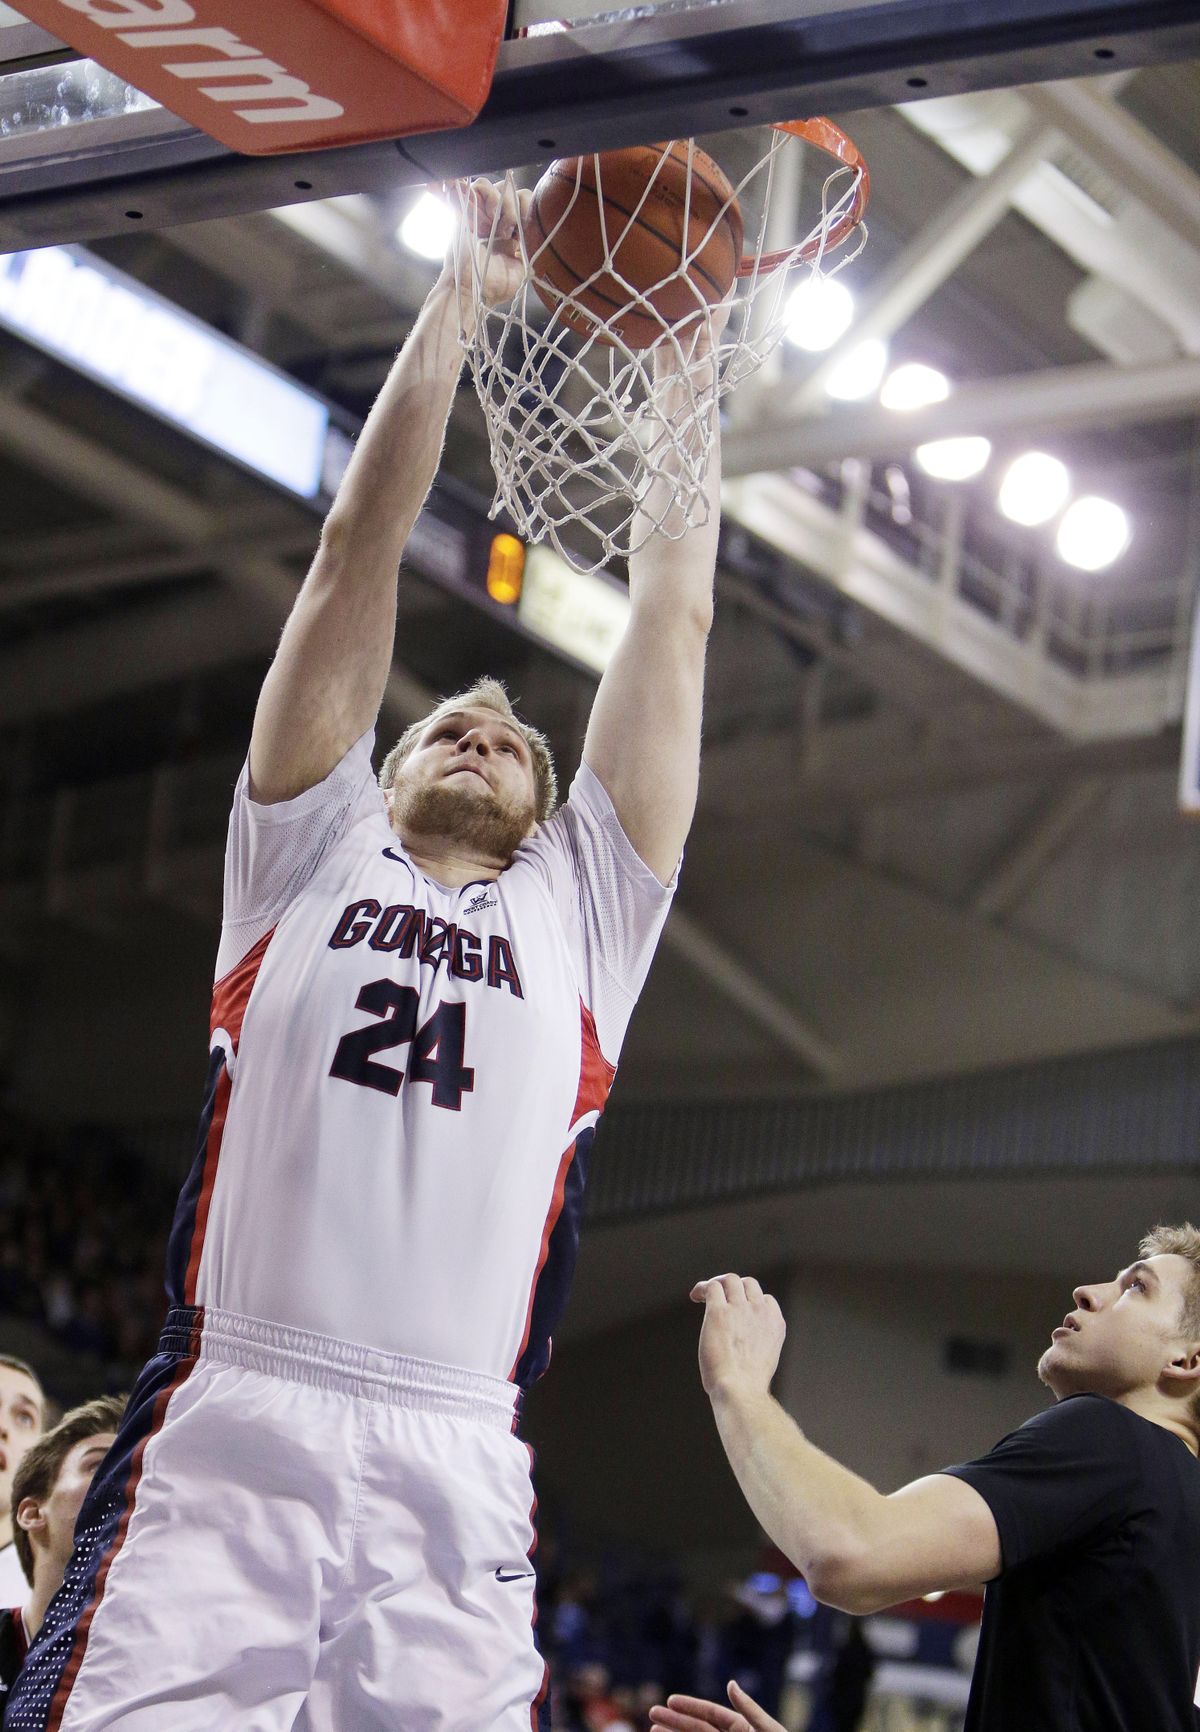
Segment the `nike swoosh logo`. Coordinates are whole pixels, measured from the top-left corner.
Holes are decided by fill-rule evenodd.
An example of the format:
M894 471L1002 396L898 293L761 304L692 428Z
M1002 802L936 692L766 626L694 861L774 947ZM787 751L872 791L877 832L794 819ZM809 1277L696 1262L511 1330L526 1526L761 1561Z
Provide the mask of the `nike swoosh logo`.
M520 1579L530 1579L535 1575L535 1571L507 1572L498 1567L495 1572L495 1579L500 1582L508 1582Z

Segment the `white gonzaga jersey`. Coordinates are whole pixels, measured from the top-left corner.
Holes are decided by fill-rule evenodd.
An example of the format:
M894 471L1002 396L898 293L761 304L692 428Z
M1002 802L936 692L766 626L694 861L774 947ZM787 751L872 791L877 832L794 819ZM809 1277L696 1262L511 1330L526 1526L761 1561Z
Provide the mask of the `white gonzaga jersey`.
M24 1575L14 1543L10 1542L0 1549L0 1610L22 1606L32 1590Z
M598 778L582 764L565 805L525 844L499 879L449 889L425 877L391 829L371 764L372 735L363 736L324 781L293 800L269 806L252 801L244 768L235 796L227 850L224 916L212 1013L209 1075L199 1149L172 1231L169 1283L172 1303L214 1308L528 1384L544 1370L574 1264L588 1151L672 895L635 853Z

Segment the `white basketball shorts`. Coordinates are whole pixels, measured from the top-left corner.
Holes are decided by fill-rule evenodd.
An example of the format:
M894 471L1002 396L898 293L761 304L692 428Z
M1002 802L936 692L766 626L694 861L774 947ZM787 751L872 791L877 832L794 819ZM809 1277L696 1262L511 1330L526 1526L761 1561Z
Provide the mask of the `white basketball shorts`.
M516 1389L494 1378L381 1352L208 1308L175 1311L132 1396L123 1426L80 1514L73 1561L9 1701L8 1732L486 1732L537 1732L544 1708L545 1670L534 1641L533 1509L529 1449L514 1436Z

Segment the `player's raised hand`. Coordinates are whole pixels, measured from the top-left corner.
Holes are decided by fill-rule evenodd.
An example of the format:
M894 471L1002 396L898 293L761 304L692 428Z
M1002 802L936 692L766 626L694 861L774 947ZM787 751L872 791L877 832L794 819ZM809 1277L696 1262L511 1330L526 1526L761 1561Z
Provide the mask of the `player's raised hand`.
M731 1680L727 1688L732 1707L679 1694L670 1696L666 1705L655 1705L650 1711L651 1724L668 1732L743 1732L785 1732L785 1728L768 1714L735 1682Z
M488 307L513 299L524 279L526 267L520 243L532 196L529 190L517 190L506 176L499 184L480 177L459 185L463 195L465 232L458 267L458 285L464 332L469 336L473 332L477 290ZM476 264L472 270L468 249L473 247Z
M730 1273L697 1283L689 1297L706 1307L699 1345L699 1363L704 1388L711 1398L728 1393L766 1394L776 1370L786 1331L781 1309L773 1296L764 1293L757 1279Z
M719 370L718 361L719 347L733 304L732 295L722 302L710 307L705 315L694 318L678 328L669 330L653 345L651 355L656 397L669 390L675 382L680 388L687 379L693 389L701 393L710 392L715 402Z

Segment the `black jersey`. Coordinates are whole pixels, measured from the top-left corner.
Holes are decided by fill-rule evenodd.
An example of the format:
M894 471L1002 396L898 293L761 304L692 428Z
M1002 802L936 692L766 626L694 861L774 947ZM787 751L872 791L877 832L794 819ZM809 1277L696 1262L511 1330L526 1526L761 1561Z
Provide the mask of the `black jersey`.
M21 1611L15 1608L0 1610L0 1720L3 1716L5 1699L24 1661L28 1646Z
M1200 1464L1179 1436L1102 1396L1077 1394L1033 1418L979 1460L947 1470L981 1493L995 1517L1001 1544L1002 1572L987 1588L979 1651L964 1732L1200 1732L1200 1712L1196 1708L1200 1652Z

